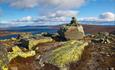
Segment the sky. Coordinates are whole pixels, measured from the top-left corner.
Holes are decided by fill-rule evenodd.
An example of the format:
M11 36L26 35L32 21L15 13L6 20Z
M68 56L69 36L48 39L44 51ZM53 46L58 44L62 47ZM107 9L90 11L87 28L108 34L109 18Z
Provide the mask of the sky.
M65 22L70 21L70 18L74 16L75 17L76 17L78 21L94 21L103 22L107 21L108 22L115 21L115 0L0 0L0 25L1 27L10 26L19 26L36 25L52 25L61 24Z

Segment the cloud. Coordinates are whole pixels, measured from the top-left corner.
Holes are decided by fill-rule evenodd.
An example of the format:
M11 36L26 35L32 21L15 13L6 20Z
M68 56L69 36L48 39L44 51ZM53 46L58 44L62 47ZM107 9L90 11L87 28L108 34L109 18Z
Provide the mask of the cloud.
M10 6L18 8L32 8L38 5L38 1L40 0L9 0L9 2Z
M82 18L78 19L81 21L97 21L97 17L84 17Z
M16 19L8 21L2 21L1 23L6 25L10 27L20 26L24 26L33 25L34 21L33 23L33 17L31 16L26 16L19 19Z
M78 12L77 11L69 10L57 10L59 11L49 13L43 16L37 17L39 18L35 20L38 21L45 21L56 22L60 22L63 21L61 22L67 21L67 18L70 17L77 16Z
M97 17L88 17L80 18L80 21L101 21L99 22L108 21L115 21L115 14L111 12L106 12L101 14Z
M77 16L79 12L78 12L71 10L66 11L68 10L63 11L65 10L60 10L53 13L50 13L44 16L39 16L36 18L31 17L33 16L26 16L19 19L17 19L10 21L4 21L0 22L1 23L2 23L1 25L0 23L1 27L6 27L10 26L8 27L22 26L31 26L29 25L34 26L35 26L39 25L37 26L41 25L39 26L44 25L57 25L64 24L68 23L68 19L66 18L73 16ZM114 14L111 12L106 12L101 14L97 17L88 17L80 18L81 21L96 21L100 22L107 21L115 21L115 14Z
M115 21L115 14L111 12L104 12L106 13L102 13L99 17L99 19L110 21Z
M10 6L18 8L32 8L38 6L40 9L40 7L44 8L48 9L46 8L57 9L68 9L77 8L84 4L86 0L8 0L8 1L10 5Z
M85 2L85 0L43 0L42 3L44 6L48 6L48 5L52 8L53 7L57 9L66 9L77 8L84 4Z
M66 11L62 10L61 10L54 12L46 14L48 15L40 16L36 17L38 18L34 18L31 16L26 16L19 19L15 19L10 21L6 21L2 22L4 24L5 22L5 25L10 26L25 26L32 25L30 26L37 25L56 25L63 24L68 21L67 20L68 17L77 16L78 12L71 10L64 10Z
M1 3L5 0L0 0L0 4Z
M26 16L19 19L15 19L11 21L13 22L30 22L34 19L33 18L32 16Z
M67 10L63 11L64 10L59 10L54 13L49 13L49 16L54 17L63 17L61 16L65 17L68 17L77 16L78 12L76 11L71 10Z
M31 16L27 16L25 17L24 17L20 20L25 21L31 21L33 18Z
M73 15L77 12L69 11L67 10L73 10L80 7L85 4L85 2L88 0L5 0L5 4L6 3L10 6L14 8L21 9L30 9L35 8L39 10L39 15L41 16L46 15L50 13L56 12L54 15L58 16L57 15L59 16L62 15L66 16L64 15L69 16L75 16ZM69 12L64 12L64 11L68 11ZM69 13L71 14L66 14Z

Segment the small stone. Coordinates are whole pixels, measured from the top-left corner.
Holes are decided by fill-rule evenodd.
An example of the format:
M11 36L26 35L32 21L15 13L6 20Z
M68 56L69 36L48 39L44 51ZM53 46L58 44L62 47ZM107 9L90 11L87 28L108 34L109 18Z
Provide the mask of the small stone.
M16 67L11 67L10 70L18 70L18 68Z
M111 68L107 68L107 70L115 70L115 68L113 67L109 67Z

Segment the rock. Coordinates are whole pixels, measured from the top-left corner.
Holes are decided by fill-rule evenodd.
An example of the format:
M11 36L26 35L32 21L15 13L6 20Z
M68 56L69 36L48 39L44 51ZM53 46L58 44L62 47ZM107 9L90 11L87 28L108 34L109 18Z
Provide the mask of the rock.
M19 56L19 57L26 58L31 57L35 55L36 55L35 51L28 51L24 52L17 46L11 48L14 50L12 52L8 52L8 60L10 61L15 58Z
M23 47L24 48L29 49L28 45L29 47L29 40L27 39L20 39L19 43L17 44L19 47Z
M109 33L115 35L115 31L113 31L111 32Z
M79 24L78 23L75 19L76 18L73 19L72 17L72 20L70 24L65 25L61 27L60 26L60 30L58 32L61 38L62 38L66 40L74 40L83 39L84 35L85 36L83 28L83 26Z
M70 25L78 25L79 24L74 16L73 18L72 16L72 19L70 23Z
M56 32L59 34L59 39L63 41L68 40L65 38L65 34L63 33L67 30L63 27L59 27L61 28Z
M49 51L56 49L64 44L66 42L53 42L49 43L46 43L37 45L35 48L35 50L36 52L41 54L46 52Z
M41 35L45 37L51 37L52 34L51 34L47 32L42 32Z
M56 41L60 41L60 37L58 33L53 33L55 34L52 34L51 38Z
M95 33L94 39L93 37L92 42L97 43L111 43L110 38L109 40L110 34L107 32L100 32L96 34Z
M51 51L46 52L44 55L42 55L39 63L42 65L44 64L42 63L48 63L56 66L60 68L60 70L67 70L68 68L68 66L66 65L68 65L72 62L78 61L81 57L82 54L85 47L86 45L87 47L88 43L83 41L80 41L72 40L67 42L64 44L64 45L58 48Z
M84 35L85 37L84 31L82 25L77 25L79 26L63 26L58 32L61 38L65 39L66 40L74 40L83 39Z
M68 27L67 31L63 34L65 34L65 38L68 39L75 40L79 39L83 39L84 35L85 37L84 31L82 25L78 25L80 26L72 26Z
M111 68L107 68L107 70L114 70L115 68L113 67L109 67Z
M8 53L6 47L2 45L0 45L0 70L5 70L6 69L7 70L7 64L9 63L8 56L7 58Z
M30 50L38 44L42 43L51 42L53 41L53 39L49 37L41 37L43 36L39 37L39 40L38 38L36 39L32 38L26 39L28 38L23 39L19 39L21 40L16 44L20 47L22 47Z
M18 70L18 67L11 67L10 70Z
M42 37L38 39L29 39L29 47L28 45L29 49L29 50L33 49L36 45L44 43L53 42L53 39L50 37Z

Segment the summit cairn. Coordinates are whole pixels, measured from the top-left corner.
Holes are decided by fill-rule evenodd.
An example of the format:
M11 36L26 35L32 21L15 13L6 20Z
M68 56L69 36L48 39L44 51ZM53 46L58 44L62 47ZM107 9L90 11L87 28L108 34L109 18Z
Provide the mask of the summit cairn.
M61 38L67 40L74 40L83 39L84 35L85 36L83 28L84 27L80 24L79 24L75 17L72 17L72 19L70 23L66 25L62 25L64 26L60 27L60 30L58 32Z

